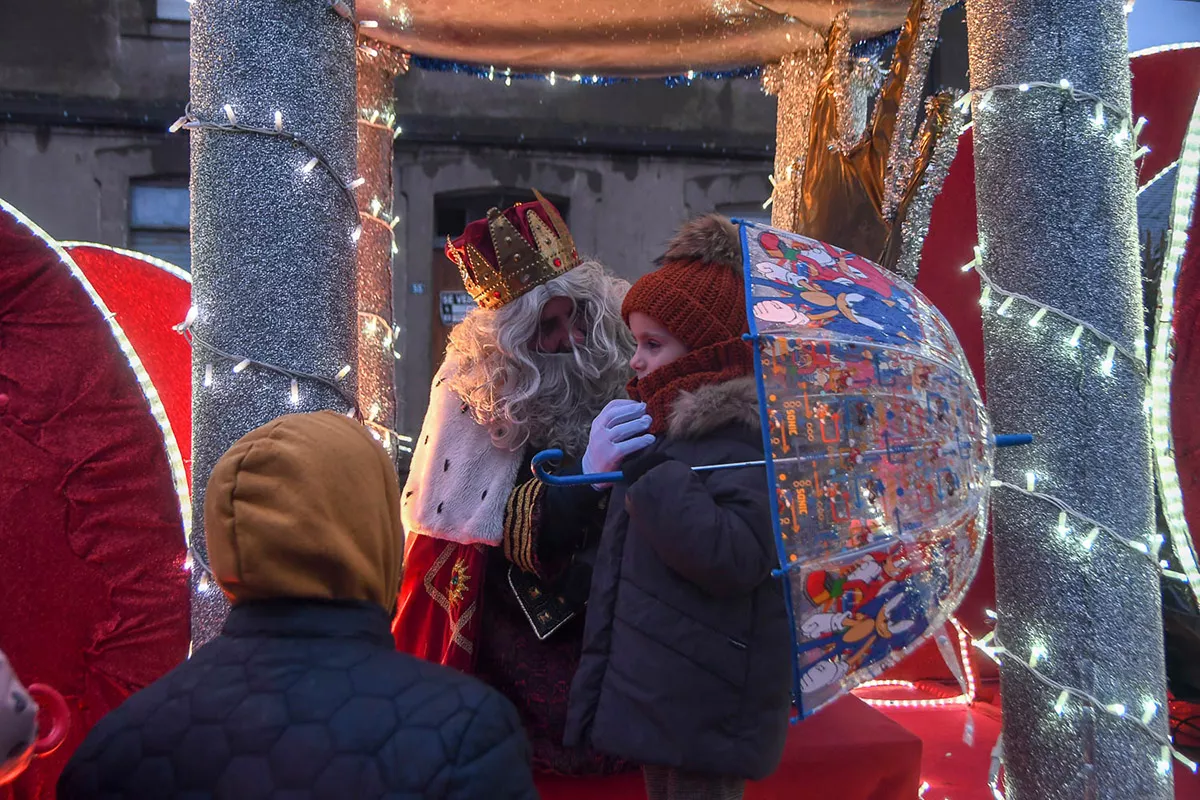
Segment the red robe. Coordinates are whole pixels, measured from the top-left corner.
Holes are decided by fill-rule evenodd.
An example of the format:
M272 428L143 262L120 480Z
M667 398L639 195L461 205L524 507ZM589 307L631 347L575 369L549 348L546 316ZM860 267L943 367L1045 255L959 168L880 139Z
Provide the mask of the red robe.
M449 358L435 379L428 412L417 445L403 499L402 513L407 537L404 571L393 629L398 649L477 676L504 694L517 707L533 747L535 770L570 775L606 774L624 768L620 761L562 745L568 691L580 657L584 604L591 572L586 559L603 525L605 496L587 487L551 488L529 475L530 451L513 453L494 447L486 430L475 423L462 401L441 383L453 363Z

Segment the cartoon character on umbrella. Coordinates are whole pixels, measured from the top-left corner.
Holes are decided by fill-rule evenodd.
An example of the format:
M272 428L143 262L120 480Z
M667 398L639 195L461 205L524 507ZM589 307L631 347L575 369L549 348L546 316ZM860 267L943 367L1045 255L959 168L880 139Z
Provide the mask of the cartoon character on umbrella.
M760 262L754 266L755 280L767 282L784 296L800 302L794 305L778 300L762 300L754 306L754 315L764 322L797 327L818 328L882 342L899 343L918 341L922 335L914 317L911 298L881 274L878 269L858 256L828 244L811 241L807 247L797 242L789 242L770 232L762 232L758 240L766 254L776 260Z

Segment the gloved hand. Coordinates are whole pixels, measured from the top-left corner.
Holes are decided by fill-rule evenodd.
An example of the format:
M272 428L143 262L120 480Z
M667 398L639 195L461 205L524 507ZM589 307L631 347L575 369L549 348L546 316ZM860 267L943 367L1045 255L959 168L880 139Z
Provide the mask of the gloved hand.
M609 402L592 423L588 445L582 460L582 468L585 473L614 472L625 457L652 444L656 440L653 435L646 433L652 422L651 417L645 414L646 404L626 399L616 399ZM606 488L612 484L593 485L598 489Z

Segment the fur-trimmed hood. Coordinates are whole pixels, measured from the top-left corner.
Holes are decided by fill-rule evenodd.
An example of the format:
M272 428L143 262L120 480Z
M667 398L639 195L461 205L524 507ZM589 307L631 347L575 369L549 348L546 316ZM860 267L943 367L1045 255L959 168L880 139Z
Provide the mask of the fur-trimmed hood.
M759 402L755 377L747 376L716 384L707 385L690 392L681 392L673 404L668 423L668 437L676 439L695 439L727 425L737 423L757 429L760 424Z

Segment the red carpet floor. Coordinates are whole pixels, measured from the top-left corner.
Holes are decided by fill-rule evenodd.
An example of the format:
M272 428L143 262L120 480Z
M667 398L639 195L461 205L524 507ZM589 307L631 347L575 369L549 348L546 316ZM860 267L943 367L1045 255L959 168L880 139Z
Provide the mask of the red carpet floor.
M994 800L987 784L990 754L1000 732L1000 707L989 702L979 701L968 711L960 706L933 708L880 708L885 718L921 740L920 781L929 785L919 796L927 800ZM858 729L848 736L857 745L875 744L874 752L888 751L889 759L898 763L886 770L879 761L856 751L853 758L831 758L821 780L781 774L784 770L747 792L747 798L826 798L830 800L891 800L918 796L898 791L897 780L908 784L897 751L906 745L902 731L890 730L883 717L864 713L863 704L849 697L809 720L805 724L821 722L814 737L827 744L834 739L842 739L858 720ZM595 781L544 778L538 781L543 800L640 800L645 797L639 773ZM1176 800L1200 800L1200 777L1176 764ZM875 690L871 696L892 699L939 696L937 687L923 684L931 693L914 695L911 690ZM969 713L973 729L973 745L963 740ZM994 687L980 686L980 698L994 698ZM893 778L862 781L856 779L875 773ZM826 712L838 712L825 721L820 718ZM811 744L796 749L789 741L789 749L811 750ZM840 789L831 789L832 783L840 785Z

